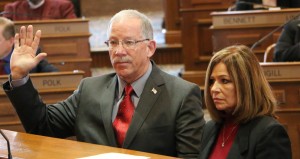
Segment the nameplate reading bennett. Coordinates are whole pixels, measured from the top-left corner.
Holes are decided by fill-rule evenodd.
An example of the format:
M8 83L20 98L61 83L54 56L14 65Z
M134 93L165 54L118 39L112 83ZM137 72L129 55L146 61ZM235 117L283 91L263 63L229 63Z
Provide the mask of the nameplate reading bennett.
M276 25L280 25L294 17L299 14L300 10L300 9L283 9L285 10L273 11L264 10L246 11L222 12L213 12L211 13L213 21L213 28L236 27L243 27L247 26L248 27L261 25L270 26Z

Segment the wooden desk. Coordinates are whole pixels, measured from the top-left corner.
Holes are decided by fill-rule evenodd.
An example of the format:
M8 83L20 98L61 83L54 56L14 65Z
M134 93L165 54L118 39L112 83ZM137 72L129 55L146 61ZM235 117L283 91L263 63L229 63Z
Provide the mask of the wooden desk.
M260 63L263 69L267 79L271 86L274 94L278 102L278 108L275 114L279 116L279 121L285 126L287 130L292 143L293 159L300 159L300 100L300 75L298 72L300 69L300 62L282 62L280 63Z
M89 39L90 34L89 32L88 19L59 19L55 20L51 20L31 21L15 21L15 26L17 33L22 25L23 26L33 25L34 29L34 33L37 29L42 31L42 35L40 43L40 47L42 48L42 51L48 53L47 60L54 65L60 69L60 71L71 71L79 69L85 71L85 77L91 76L91 71L90 69L91 65L91 61Z
M206 37L209 32L205 31L197 32L190 32L196 27L191 26L191 24L189 28L191 31L184 34L185 35L192 35L183 40L185 41L192 37L194 41L190 41L190 47L186 48L183 42L183 46L183 49L185 69L186 70L183 74L183 78L189 81L195 82L196 80L200 85L204 85L205 72L207 68L209 62L212 56L212 53L220 50L228 46L236 44L242 44L246 45L250 47L257 41L266 35L274 29L293 17L299 14L300 8L296 9L287 9L276 11L261 10L243 11L221 12L211 12L212 20L212 25L209 30L211 32L212 40L212 45L213 49L208 52L201 49L199 48L204 48L210 46L209 44L201 44L197 41L203 40L203 37ZM279 36L280 36L281 30L279 30L270 37L258 45L254 49L254 53L258 56L259 61L263 62L264 53L267 47L272 44L276 42ZM209 41L209 39L204 39L204 41Z
M28 134L24 133L5 130L3 131L10 141L11 149L12 154L13 158L26 158L35 159L39 158L48 159L70 159L86 157L111 152L129 154L133 155L150 157L152 159L175 159L175 157L171 157L160 155L142 152L131 150L111 147L81 142L69 140L60 139L41 136ZM0 157L7 157L7 148L6 141L0 136Z
M260 63L268 80L271 86L278 103L278 109L276 113L279 117L279 121L285 126L289 134L292 143L293 155L293 159L300 159L300 151L299 153L300 147L300 74L297 72L300 68L300 62L285 62L287 63L281 62L283 63Z
M209 29L212 24L212 18L210 13L214 11L226 11L229 6L233 4L234 0L180 0L180 5L181 27L182 48L183 56L183 61L185 69L182 73L183 78L189 81L194 81L201 76L205 75L205 72L199 75L193 76L194 71L198 71L200 70L205 71L212 54L213 49L212 40L212 33L210 29Z
M300 7L296 9L268 10L256 10L244 11L222 12L212 12L213 25L211 27L212 31L213 47L214 52L218 51L228 46L236 44L242 44L246 45L250 47L256 42L279 26L283 24L287 21L298 15L300 11ZM272 35L254 48L254 51L261 62L263 62L263 56L265 51L268 46L276 42L281 33L281 29L280 29Z
M221 11L221 10L225 11L235 0L228 0L224 1L220 0L163 0L164 18L166 32L165 35L165 40L167 44L173 44L175 43L180 44L185 42L181 40L185 36L190 38L194 36L193 34L183 34L189 31L193 32L197 30L190 30L194 24L196 22L195 19L201 19L202 23L196 27L199 27L199 31L203 29L207 29L211 25L211 21L210 12L215 11ZM185 25L189 25L188 28L182 29L182 24L187 22L190 24L184 24ZM211 37L209 36L208 37L204 36L204 40L210 41ZM194 17L193 15L198 15ZM207 41L200 42L203 43ZM206 34L210 35L210 33ZM192 39L187 39L190 40Z
M0 11L4 11L4 7L7 3L11 3L15 1L16 0L1 0L0 3Z
M44 102L48 104L57 102L65 99L72 94L77 87L80 81L84 75L84 71L77 71L73 72L65 72L49 73L45 73L31 74L30 77L33 82L35 87L39 92ZM0 90L0 128L17 131L24 131L23 127L10 101L6 95L2 88ZM8 77L2 75L0 78L0 83L1 87L4 82L7 81Z

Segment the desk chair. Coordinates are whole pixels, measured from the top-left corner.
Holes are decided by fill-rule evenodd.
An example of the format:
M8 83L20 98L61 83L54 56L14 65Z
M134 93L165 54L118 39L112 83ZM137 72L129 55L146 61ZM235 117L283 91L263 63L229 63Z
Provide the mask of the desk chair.
M268 62L272 62L274 49L276 45L276 43L272 43L274 44L269 45L265 51L264 54L264 58L263 62L265 63ZM271 55L270 53L271 51Z

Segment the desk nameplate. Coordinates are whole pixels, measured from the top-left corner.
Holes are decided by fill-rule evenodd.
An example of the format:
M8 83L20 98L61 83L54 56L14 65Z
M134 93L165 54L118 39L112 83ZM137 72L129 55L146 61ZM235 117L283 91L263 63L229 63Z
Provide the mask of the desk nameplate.
M76 72L65 72L45 73L39 73L31 74L30 76L33 83L36 89L41 90L48 90L48 91L52 89L54 90L63 89L67 89L69 88L76 89L80 82L83 77L84 72L82 71L78 71ZM8 80L8 78L5 74L5 76L0 76L0 83L1 85ZM3 89L0 89L0 94L4 94L4 93Z
M213 27L216 28L236 27L251 26L265 25L268 26L272 25L274 26L278 26L298 15L300 11L300 9L285 9L276 11L262 10L245 11L223 12L213 12L211 13L212 17Z
M88 20L81 19L77 19L69 20L62 19L58 20L52 20L32 21L16 21L15 24L15 28L18 33L21 26L33 25L34 29L34 32L36 32L36 30L41 30L42 32L42 37L49 35L53 36L54 35L58 35L63 36L61 35L87 34L88 36L89 32L89 27Z
M265 75L268 80L272 80L293 79L300 79L300 72L299 74L300 68L300 62L272 62L268 63L260 63L264 71Z

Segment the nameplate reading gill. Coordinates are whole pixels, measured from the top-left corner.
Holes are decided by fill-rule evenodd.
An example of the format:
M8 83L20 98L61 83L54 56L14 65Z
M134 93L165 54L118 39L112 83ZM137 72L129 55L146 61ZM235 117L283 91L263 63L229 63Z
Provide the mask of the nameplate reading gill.
M300 79L300 62L273 62L269 63L260 63L260 64L262 67L265 75L268 80L278 80L287 79L291 80L296 79Z

